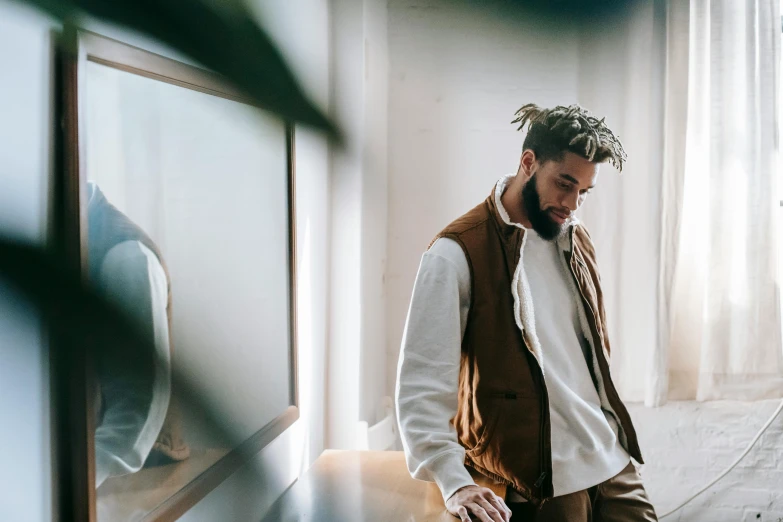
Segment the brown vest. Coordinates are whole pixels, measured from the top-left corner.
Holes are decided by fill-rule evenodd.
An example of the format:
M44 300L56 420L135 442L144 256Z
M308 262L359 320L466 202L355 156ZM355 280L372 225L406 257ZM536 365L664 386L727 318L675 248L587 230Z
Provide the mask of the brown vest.
M549 400L541 368L531 349L531 342L517 326L511 287L514 273L519 262L524 230L504 222L495 204L494 192L487 200L448 226L435 238L446 237L458 242L465 254L471 273L471 303L462 344L457 413L453 420L461 445L466 448L465 464L482 475L485 480L478 483L496 490L510 487L531 502L538 503L553 496ZM564 254L580 291L593 338L593 346L602 347L596 354L608 400L622 430L620 439L631 457L643 463L631 419L612 382L604 351L609 352L603 300L593 246L585 228L576 224L570 229L571 249ZM546 346L542 348L545 359Z

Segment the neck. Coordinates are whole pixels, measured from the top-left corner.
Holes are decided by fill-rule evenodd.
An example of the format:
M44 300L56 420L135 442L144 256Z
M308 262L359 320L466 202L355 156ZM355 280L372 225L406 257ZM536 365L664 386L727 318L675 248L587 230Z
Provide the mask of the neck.
M514 179L509 184L504 192L501 196L501 202L508 215L510 220L514 223L518 223L529 229L532 227L527 214L522 197L522 190L525 181L523 176L518 173Z

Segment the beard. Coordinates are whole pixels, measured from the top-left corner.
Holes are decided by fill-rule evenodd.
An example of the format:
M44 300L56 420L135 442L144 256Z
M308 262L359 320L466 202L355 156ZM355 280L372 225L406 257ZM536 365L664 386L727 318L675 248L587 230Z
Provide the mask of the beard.
M534 173L522 189L522 199L527 216L533 228L542 239L549 241L556 239L564 232L566 225L561 225L554 221L548 211L541 208L540 197L537 189L536 180L536 173Z

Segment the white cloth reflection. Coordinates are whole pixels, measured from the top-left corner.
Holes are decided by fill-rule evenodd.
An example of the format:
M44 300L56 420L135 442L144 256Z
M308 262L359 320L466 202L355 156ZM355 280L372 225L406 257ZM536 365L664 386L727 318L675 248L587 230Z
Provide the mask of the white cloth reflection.
M141 469L153 446L164 422L169 403L171 387L169 339L167 312L167 278L161 263L152 251L139 241L129 240L118 244L110 249L101 263L94 283L108 298L116 303L136 322L142 332L153 336L157 354L152 387L140 387L122 376L122 367L100 379L100 392L103 412L95 433L96 461L96 487L110 477L132 473ZM90 202L99 190L91 187Z

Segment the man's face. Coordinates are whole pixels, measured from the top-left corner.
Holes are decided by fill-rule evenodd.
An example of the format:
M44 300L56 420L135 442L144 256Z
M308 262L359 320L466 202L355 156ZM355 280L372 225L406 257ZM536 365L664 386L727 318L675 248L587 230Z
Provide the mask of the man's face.
M595 185L598 172L598 165L574 153L566 152L561 161L548 161L542 164L536 161L533 165L533 173L522 189L522 197L528 219L536 232L543 238L547 240L555 239L563 233L566 221L582 204L586 196Z

